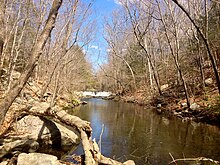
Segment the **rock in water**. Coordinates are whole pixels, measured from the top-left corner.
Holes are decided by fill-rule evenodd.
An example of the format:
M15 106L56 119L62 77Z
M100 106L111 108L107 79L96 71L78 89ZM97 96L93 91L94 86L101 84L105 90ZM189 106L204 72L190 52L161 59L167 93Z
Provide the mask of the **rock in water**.
M31 115L29 115L24 117L13 125L13 127L19 138L19 135L22 135L22 137L26 137L29 139L34 140L39 142L40 146L43 145L50 145L53 147L58 148L64 151L67 151L71 149L74 145L78 145L80 142L80 140L76 133L74 133L74 130L71 130L55 122L45 118Z
M28 115L17 121L17 122L13 123L11 131L8 133L14 135L12 136L7 137L7 139L0 139L2 140L2 144L0 146L0 158L8 154L13 153L17 151L26 152L34 152L38 150L45 151L45 148L50 149L50 148L64 152L66 152L73 148L73 147L78 145L80 143L80 139L76 133L75 134L74 129L69 129L55 122L45 118L31 115ZM53 150L50 151L53 152Z
M18 158L17 165L61 165L63 164L58 161L56 156L45 154L37 153L33 153L25 154L27 153L23 153L19 154Z

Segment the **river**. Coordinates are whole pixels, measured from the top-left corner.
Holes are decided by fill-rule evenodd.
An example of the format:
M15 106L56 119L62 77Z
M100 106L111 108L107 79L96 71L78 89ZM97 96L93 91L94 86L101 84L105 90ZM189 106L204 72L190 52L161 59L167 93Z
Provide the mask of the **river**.
M129 103L123 103L93 98L86 100L88 104L82 106L72 112L72 114L80 117L85 120L90 121L93 129L93 138L99 141L101 135L101 150L102 154L120 161L124 161L131 159L135 161L136 165L166 165L172 160L169 153L175 158L181 158L188 157L186 158L206 157L220 161L220 128L200 123L186 121L184 122L177 118L171 118L169 119L155 113L152 110L145 107ZM83 152L80 145L74 152L76 154L82 154Z

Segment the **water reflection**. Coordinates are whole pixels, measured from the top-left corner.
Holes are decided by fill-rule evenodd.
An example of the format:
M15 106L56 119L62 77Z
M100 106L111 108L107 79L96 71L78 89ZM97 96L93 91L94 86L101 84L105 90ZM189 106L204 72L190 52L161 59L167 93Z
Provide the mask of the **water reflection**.
M220 129L216 127L192 122L182 122L177 118L170 119L160 116L152 112L152 110L132 104L109 101L98 99L87 99L88 104L80 107L80 110L73 113L83 119L90 121L93 129L93 136L99 141L103 123L104 125L104 131L102 137L102 144L101 142L102 153L106 156L114 158L121 161L124 161L128 159L133 159L137 165L160 164L160 165L167 164L172 160L169 155L170 152L174 158L179 158L188 157L192 158L197 157L208 157L216 160L220 160ZM77 154L81 154L83 150L79 147L75 152Z

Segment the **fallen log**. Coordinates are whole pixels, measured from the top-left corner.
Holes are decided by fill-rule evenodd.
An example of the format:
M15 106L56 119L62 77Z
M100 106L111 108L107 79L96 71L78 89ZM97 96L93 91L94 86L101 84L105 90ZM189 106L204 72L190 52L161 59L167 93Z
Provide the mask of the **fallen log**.
M127 161L123 163L117 161L110 158L108 158L104 156L100 153L99 148L96 142L92 140L92 129L90 125L90 122L83 120L79 117L68 114L68 113L57 106L50 108L49 104L36 102L34 106L31 108L23 109L22 115L24 113L33 115L38 116L46 116L51 117L55 120L60 122L66 126L75 128L78 132L81 139L82 144L85 156L85 160L83 163L86 165L97 165L101 164L108 165L134 165L136 164L132 161Z

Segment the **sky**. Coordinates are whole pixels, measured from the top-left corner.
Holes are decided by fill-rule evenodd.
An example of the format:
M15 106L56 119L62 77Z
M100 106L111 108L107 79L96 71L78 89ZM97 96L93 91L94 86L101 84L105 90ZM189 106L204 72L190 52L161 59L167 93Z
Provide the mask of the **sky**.
M105 18L109 17L111 14L113 10L117 8L119 4L117 1L118 0L94 0L93 9L93 14L91 17L96 20L97 24L96 38L91 42L89 44L87 48L86 47L87 56L88 60L92 63L94 71L96 71L99 69L99 65L100 65L107 62L107 53L106 51L108 46L104 38L103 37L104 26ZM89 0L85 0L86 3L88 3L91 1Z

